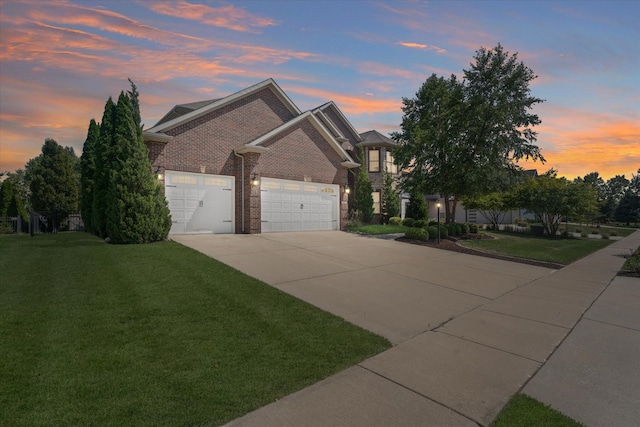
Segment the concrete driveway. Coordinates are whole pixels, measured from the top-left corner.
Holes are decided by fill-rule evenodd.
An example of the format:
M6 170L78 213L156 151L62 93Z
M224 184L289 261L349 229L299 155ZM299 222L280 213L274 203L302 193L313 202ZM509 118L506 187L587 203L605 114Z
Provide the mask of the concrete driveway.
M294 233L254 235L208 235L174 236L174 240L194 248L248 274L389 339L394 347L331 377L230 422L227 426L419 426L488 426L515 392L523 391L590 426L636 425L640 414L639 358L635 357L640 347L640 312L637 307L640 279L613 280L624 261L621 255L640 246L640 231L558 271L340 232Z
M388 339L396 345L455 318L554 271L550 269L469 255L348 233L336 231L332 232L310 232L249 235L172 235L173 240L210 256L247 274Z

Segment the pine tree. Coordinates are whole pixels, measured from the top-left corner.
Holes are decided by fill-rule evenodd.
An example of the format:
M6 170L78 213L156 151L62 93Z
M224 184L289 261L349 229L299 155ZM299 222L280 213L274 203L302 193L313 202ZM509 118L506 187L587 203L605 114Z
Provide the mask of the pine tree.
M428 213L428 207L426 203L425 198L422 192L415 187L410 190L410 198L409 202L407 206L406 215L404 215L408 218L412 218L416 220L426 220Z
M113 156L111 184L107 192L107 215L106 228L107 234L113 243L148 243L166 238L171 224L167 203L153 174L148 156L148 150L143 141L141 128L138 122L140 114L133 111L131 100L124 92L120 94L115 111L115 118L113 132ZM137 106L137 93L133 85L134 106Z
M77 167L78 159L70 147L61 147L55 140L47 138L42 148L42 153L33 164L30 184L32 208L37 211L53 211L76 212L79 206L79 176Z
M359 212L361 218L364 223L371 223L374 214L373 199L372 193L373 191L372 185L367 172L366 168L363 164L359 169L355 185L354 209ZM364 159L364 150L361 150L361 158Z
M94 191L92 203L92 216L91 225L93 233L103 238L106 237L107 194L110 186L112 165L113 149L113 131L115 116L115 104L110 96L105 105L102 121L100 125L100 133L94 148L95 169L94 182Z
M385 172L381 197L381 210L383 223L388 223L389 218L399 216L399 212L400 210L398 193L394 187L394 181L393 177L389 172Z
M80 208L85 228L88 232L93 232L92 222L93 220L93 200L95 192L96 158L96 149L100 135L100 128L93 118L90 120L87 137L83 146L83 153L81 157L81 179L80 202Z

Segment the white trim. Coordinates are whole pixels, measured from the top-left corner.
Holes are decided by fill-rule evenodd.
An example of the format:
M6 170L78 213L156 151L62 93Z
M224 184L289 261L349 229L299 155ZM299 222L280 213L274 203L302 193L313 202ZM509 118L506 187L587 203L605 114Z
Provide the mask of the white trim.
M265 147L253 146L249 144L247 144L240 149L234 150L237 154L257 153L260 154L265 152L269 149Z
M314 110L313 112L319 117L325 126L329 128L330 131L334 134L337 141L340 142L344 142L344 140L348 140L335 126L327 116L320 110Z
M254 148L264 148L258 146L278 134L295 125L304 120L309 119L311 123L320 133L324 138L334 149L345 162L354 163L353 160L328 130L315 115L311 111L307 111L299 116L285 123L273 130L255 140L250 143L245 145L245 149ZM237 153L241 153L240 149Z
M148 131L143 131L143 138L145 142L154 142L167 143L173 139L174 137L172 136L160 133L152 133Z
M336 112L339 116L343 122L349 129L356 138L359 143L362 139L357 131L337 106L334 101L330 101L315 109L320 111L330 107L328 106L333 106Z
M151 134L154 134L171 129L199 117L212 111L230 104L244 97L260 90L264 88L269 87L274 93L294 115L298 115L302 113L299 109L274 81L271 78L214 102L201 108L188 113L181 116L158 125L146 131Z

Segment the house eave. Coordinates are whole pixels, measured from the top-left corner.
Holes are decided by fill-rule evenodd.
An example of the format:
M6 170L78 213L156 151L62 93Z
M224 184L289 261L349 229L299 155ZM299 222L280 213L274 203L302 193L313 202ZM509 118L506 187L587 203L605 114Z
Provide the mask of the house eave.
M174 137L172 136L161 133L150 132L148 131L143 131L143 138L144 142L157 142L166 144L167 143L171 141Z

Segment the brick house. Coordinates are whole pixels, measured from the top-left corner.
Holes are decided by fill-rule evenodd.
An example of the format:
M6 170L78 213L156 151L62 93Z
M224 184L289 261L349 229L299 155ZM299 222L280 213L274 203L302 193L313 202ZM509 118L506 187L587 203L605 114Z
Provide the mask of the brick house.
M224 98L177 105L155 125L143 133L154 170L163 184L173 220L171 233L250 233L313 230L344 230L347 224L350 171L358 166L351 154L357 144L367 140L361 137L334 103L329 102L311 111L302 112L271 78Z

